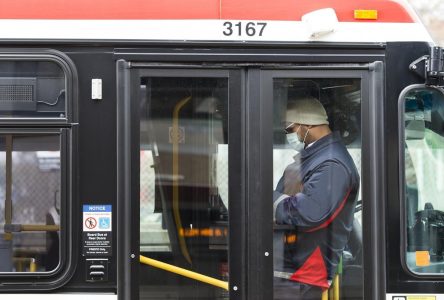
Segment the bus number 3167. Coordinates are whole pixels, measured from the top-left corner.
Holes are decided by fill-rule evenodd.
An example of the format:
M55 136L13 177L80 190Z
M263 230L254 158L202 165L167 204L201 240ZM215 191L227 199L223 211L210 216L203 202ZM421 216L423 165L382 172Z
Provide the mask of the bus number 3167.
M222 33L226 36L231 36L233 35L242 36L246 35L251 37L252 36L262 36L262 35L267 24L266 22L249 22L247 23L243 22L239 22L235 23L227 21L222 25L226 28L225 29Z

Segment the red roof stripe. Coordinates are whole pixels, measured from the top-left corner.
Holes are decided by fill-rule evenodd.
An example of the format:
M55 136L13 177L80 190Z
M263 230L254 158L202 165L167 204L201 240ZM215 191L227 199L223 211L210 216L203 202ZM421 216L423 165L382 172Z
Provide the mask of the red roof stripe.
M394 0L320 0L316 1L310 0L189 0L124 0L34 0L0 0L0 19L110 19L202 19L279 20L300 20L302 15L317 9L330 7L335 9L340 21L347 22L354 22L354 9L378 9L378 20L373 22L414 22L414 19L403 6Z

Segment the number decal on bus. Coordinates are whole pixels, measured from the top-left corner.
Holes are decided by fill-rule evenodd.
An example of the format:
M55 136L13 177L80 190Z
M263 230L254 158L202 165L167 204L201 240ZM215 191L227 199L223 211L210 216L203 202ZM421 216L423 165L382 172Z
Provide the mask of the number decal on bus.
M265 22L239 22L235 23L227 21L222 25L226 28L225 29L222 33L226 36L231 36L235 35L240 36L251 36L249 37L258 36L262 36L265 28L268 24Z

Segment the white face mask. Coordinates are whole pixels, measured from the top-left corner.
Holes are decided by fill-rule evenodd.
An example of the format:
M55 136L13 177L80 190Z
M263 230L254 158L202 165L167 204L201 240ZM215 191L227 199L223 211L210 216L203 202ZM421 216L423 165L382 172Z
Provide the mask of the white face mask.
M308 134L309 128L307 131L304 137L304 141L300 141L298 136L297 133L299 130L301 126L300 124L296 132L291 132L293 133L286 134L286 138L289 145L295 150L299 152L304 149L305 141L306 138Z
M289 145L295 150L299 152L304 148L304 143L301 142L295 132L294 132L286 135L286 138Z

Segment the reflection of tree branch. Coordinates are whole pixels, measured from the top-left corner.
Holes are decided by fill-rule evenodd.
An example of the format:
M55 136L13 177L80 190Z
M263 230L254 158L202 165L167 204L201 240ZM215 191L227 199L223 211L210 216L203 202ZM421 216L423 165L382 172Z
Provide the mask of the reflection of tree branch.
M444 10L444 4L442 0L430 0L426 1L420 0L410 0L409 2L416 11L421 18L425 23L433 22L435 20L444 20L444 16L442 13Z
M440 0L430 0L426 1L422 0L407 0L416 12L434 40L440 45L444 45L444 1Z

